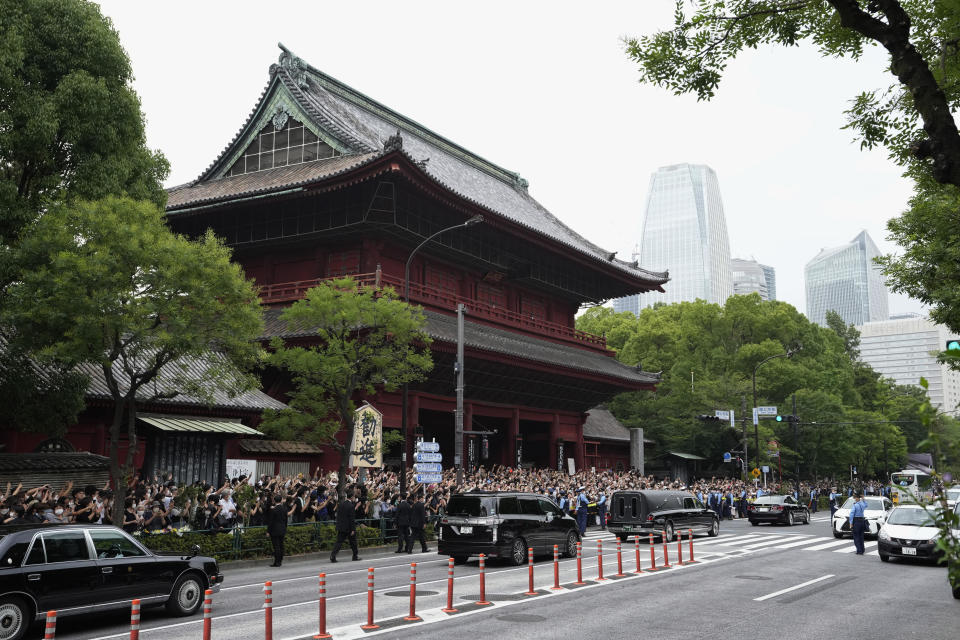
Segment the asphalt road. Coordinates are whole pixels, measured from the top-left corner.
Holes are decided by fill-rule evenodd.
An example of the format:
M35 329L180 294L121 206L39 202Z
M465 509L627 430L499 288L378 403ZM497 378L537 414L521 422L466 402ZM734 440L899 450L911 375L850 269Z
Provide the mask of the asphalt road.
M696 537L694 543L696 564L676 565L676 542L669 547L671 568L649 573L650 546L641 543L641 573L618 578L614 539L592 527L584 543L583 575L587 585L576 586L576 561L560 561L561 590L553 591L552 562L546 558L535 563L535 596L526 596L529 569L491 562L486 571L486 594L492 606L475 606L479 593L478 560L457 567L454 587L455 615L439 611L446 605L447 561L435 553L395 554L391 552L365 553L362 562L351 562L349 550L340 554L341 561L332 566L324 555L288 560L281 569L267 568L268 560L255 565L224 565L225 585L214 597L213 640L260 640L264 639L263 580L274 581L273 637L277 640L306 640L318 632L317 573L327 573L327 628L337 640L373 635L390 638L442 637L449 635L510 633L510 638L552 638L560 634L581 638L788 638L889 637L934 640L956 638L960 615L960 602L951 598L944 567L908 562L881 563L875 552L875 542L867 541L867 556L854 555L852 541L835 541L824 513L818 513L812 525L751 527L744 521L723 522L719 538ZM66 640L117 639L129 636L127 613L59 619L56 637ZM202 637L202 618L170 619L162 608L144 610L140 635L145 640ZM375 621L381 628L370 632L360 629L367 616L367 567L375 568ZM417 612L423 622L403 621L409 610L410 561L418 564ZM597 581L596 542L603 535L605 582ZM633 543L623 545L624 572L636 569ZM653 545L658 566L663 566L663 545ZM683 543L684 560L688 560L688 543Z

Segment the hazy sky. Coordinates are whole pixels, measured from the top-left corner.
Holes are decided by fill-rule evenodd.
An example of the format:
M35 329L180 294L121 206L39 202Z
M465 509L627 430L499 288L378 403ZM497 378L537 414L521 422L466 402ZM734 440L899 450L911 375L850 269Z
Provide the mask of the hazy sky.
M730 65L714 101L707 103L639 83L635 65L624 55L621 36L646 34L671 25L673 0L592 3L552 2L336 2L168 1L156 3L113 0L99 3L112 20L131 59L145 114L150 147L161 149L173 165L168 186L196 179L240 129L268 80L268 67L278 59L280 41L308 63L485 158L530 180L530 193L568 225L601 246L629 259L639 239L649 177L660 166L682 162L709 164L718 174L733 257L753 257L776 268L778 297L804 311L803 267L820 249L846 243L865 228L883 252L898 249L886 239L885 221L903 211L911 188L883 151L863 152L844 129L843 109L857 92L889 85L883 53L871 50L860 62L822 60L810 46L752 51ZM891 294L890 313L921 310L918 302Z

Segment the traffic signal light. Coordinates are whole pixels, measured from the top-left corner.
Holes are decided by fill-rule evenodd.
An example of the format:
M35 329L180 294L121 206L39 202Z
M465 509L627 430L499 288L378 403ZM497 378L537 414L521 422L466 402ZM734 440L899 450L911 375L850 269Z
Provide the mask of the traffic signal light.
M696 417L696 419L705 422L718 422L722 419L720 417L713 415L709 415L701 414Z
M951 339L946 342L946 351L960 351L960 339Z
M777 422L785 422L792 423L799 422L798 416L792 415L779 415L775 417Z

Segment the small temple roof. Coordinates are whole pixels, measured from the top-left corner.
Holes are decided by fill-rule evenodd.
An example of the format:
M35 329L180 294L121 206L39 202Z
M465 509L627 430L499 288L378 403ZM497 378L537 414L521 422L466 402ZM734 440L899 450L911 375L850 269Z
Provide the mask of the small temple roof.
M654 385L660 382L660 374L640 371L622 363L615 358L596 351L560 344L531 336L466 320L464 330L464 345L475 350L513 356L563 369L587 372L619 379L630 385ZM423 309L426 320L425 332L435 340L455 344L457 340L457 317ZM290 338L316 336L316 331L309 329L291 330L280 316L284 309L273 307L265 311L265 340L275 337Z
M644 270L635 263L617 259L615 254L594 244L567 226L529 195L526 181L516 173L497 166L311 66L282 46L280 61L270 67L270 79L251 115L232 141L196 181L169 189L168 214L172 216L206 203L223 202L273 193L322 181L372 162L388 154L399 152L406 156L430 178L447 190L491 212L586 255L621 272L646 281L649 287L656 289L668 280L668 273ZM287 114L301 121L342 156L237 176L224 177L230 168L257 133L276 114Z

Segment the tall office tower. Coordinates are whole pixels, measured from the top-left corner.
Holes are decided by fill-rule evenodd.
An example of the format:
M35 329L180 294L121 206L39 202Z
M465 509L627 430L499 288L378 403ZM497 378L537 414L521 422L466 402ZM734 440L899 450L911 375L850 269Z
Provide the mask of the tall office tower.
M639 262L650 269L669 270L670 279L664 286L666 293L647 293L613 301L614 310L638 312L659 302L668 303L701 299L722 305L733 292L729 243L720 192L715 172L706 165L678 164L659 168L651 177L640 246Z
M878 249L865 230L848 243L831 249L824 249L805 266L806 310L808 319L822 326L826 326L826 312L832 310L840 314L846 324L858 325L888 319L888 293L879 268L872 260L880 254Z
M768 294L768 300L776 300L776 276L774 267L761 264L759 265L763 272L766 282Z
M960 401L960 372L951 370L948 366L937 362L936 354L944 349L947 341L956 336L947 327L934 323L922 316L898 316L897 319L866 323L857 327L861 334L860 359L885 377L893 379L898 385L918 385L921 376L928 381L927 393L932 405L951 415L957 415L957 408Z
M734 258L731 262L734 295L746 295L757 292L764 301L774 299L770 294L770 285L773 280L775 284L774 268L760 264L755 260L750 260Z

